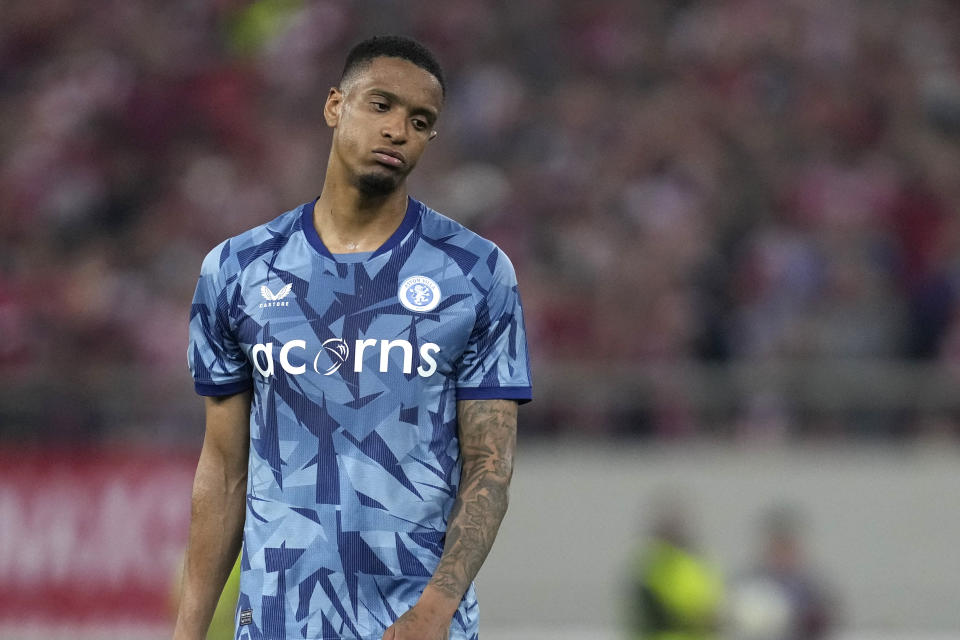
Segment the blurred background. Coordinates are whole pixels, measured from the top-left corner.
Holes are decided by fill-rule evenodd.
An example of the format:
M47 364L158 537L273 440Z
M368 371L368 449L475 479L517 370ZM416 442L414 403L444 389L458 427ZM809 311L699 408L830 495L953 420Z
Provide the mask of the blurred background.
M411 194L499 243L517 268L534 362L535 402L524 407L511 511L478 583L487 640L728 637L744 640L937 640L960 637L960 509L960 10L950 0L769 0L427 1L4 0L0 34L0 638L168 638L174 575L186 539L190 486L202 436L202 408L186 368L187 315L201 260L214 244L319 195L330 140L320 109L352 43L385 31L416 36L437 52L448 77L448 97L438 136L411 179ZM663 635L664 619L696 626L687 636Z

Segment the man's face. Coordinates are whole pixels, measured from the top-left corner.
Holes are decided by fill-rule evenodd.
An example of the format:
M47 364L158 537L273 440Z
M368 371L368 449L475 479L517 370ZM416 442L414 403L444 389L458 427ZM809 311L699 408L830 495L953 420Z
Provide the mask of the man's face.
M436 135L434 128L443 103L442 89L437 79L427 71L403 59L390 57L379 57L371 61L369 65L356 70L337 88L331 88L324 111L327 124L334 128L332 156L344 168L350 181L365 195L385 195L396 189L415 166L429 141Z

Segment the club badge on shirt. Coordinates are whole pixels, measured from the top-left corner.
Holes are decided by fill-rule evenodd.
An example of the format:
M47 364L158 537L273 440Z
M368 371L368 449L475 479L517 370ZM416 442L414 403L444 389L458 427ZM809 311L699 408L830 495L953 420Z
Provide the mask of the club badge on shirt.
M440 302L441 294L440 289L436 282L426 276L418 275L407 278L399 287L398 296L399 300L404 307L414 312L429 312L436 308Z

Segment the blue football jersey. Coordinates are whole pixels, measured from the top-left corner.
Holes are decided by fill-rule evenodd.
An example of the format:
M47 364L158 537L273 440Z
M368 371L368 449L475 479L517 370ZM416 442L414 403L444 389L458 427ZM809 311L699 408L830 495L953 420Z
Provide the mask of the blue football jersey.
M494 244L411 198L402 224L380 249L367 256L332 256L315 232L311 202L220 244L205 258L191 311L188 359L197 391L203 395L228 395L252 388L249 466L240 594L237 610L237 639L379 640L386 627L414 604L437 566L444 544L447 520L458 491L461 469L455 402L465 399L531 399L531 378L521 304L512 263ZM451 639L476 638L478 608L472 585L462 600L451 628Z

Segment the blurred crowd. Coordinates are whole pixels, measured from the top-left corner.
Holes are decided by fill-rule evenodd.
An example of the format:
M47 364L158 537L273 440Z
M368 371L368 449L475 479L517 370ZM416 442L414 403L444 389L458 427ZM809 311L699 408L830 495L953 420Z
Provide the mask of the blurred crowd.
M414 35L437 51L450 82L439 135L412 179L412 194L501 244L518 267L536 373L555 364L718 363L854 359L932 363L948 369L960 362L960 34L960 7L947 0L634 0L496 2L236 0L100 0L13 0L5 3L0 38L0 368L8 393L0 418L6 431L103 430L104 407L125 400L170 415L170 403L190 403L185 364L187 313L202 256L217 242L319 195L329 138L320 109L350 46L362 37L386 31ZM50 401L28 409L9 399L11 387ZM550 429L556 418L541 406L531 429ZM623 431L631 426L602 424L589 430Z

